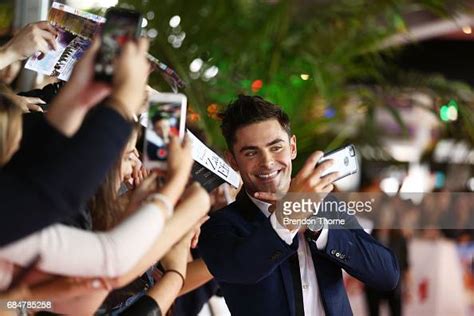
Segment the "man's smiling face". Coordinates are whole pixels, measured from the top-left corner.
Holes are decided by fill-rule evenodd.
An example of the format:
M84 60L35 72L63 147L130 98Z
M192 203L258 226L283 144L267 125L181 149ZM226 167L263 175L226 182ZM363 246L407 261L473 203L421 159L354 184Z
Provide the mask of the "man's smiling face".
M270 119L261 122L249 124L236 130L235 135L235 141L232 147L232 153L227 153L227 157L233 168L239 171L243 181L244 186L248 193L253 195L256 192L272 192L287 193L290 184L292 168L292 160L296 158L296 139L294 135L290 138L288 134L276 119Z

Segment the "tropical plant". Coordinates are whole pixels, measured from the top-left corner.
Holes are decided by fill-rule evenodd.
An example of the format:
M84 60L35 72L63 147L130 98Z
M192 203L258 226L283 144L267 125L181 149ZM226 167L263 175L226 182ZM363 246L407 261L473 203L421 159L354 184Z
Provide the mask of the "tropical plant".
M154 1L148 0L121 0L119 5L136 8L144 13L148 23L149 35L156 35L151 47L152 54L173 67L188 84L184 91L190 100L190 120L198 120L207 132L212 143L218 147L224 147L216 114L239 93L260 95L282 106L291 116L293 130L298 137L300 160L316 148L331 149L352 138L364 137L362 141L376 144L378 132L373 117L374 107L385 106L373 89L364 84L390 85L393 78L384 71L391 59L386 57L397 54L397 49L379 50L380 43L390 36L407 30L404 17L410 11L424 9L440 15L447 15L457 9L458 2L435 0L340 0L336 1L244 0L228 0L224 1L208 0L195 1L175 0ZM364 114L364 121L356 125L364 128L355 130L349 126L352 113L346 109L349 103L357 105L356 111ZM167 86L158 78L152 78L152 84L164 90ZM355 95L361 102L350 102ZM392 110L393 115L397 118L397 112Z

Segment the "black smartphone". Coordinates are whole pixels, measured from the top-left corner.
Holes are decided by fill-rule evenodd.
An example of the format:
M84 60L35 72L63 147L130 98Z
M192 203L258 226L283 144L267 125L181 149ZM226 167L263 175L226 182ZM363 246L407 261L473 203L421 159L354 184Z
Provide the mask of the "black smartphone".
M127 41L139 39L138 38L141 34L142 14L136 11L122 8L113 7L108 9L105 16L106 20L101 32L101 46L97 55L95 63L95 76L96 80L111 82L114 71L114 67L113 63L115 58L119 55L122 47Z

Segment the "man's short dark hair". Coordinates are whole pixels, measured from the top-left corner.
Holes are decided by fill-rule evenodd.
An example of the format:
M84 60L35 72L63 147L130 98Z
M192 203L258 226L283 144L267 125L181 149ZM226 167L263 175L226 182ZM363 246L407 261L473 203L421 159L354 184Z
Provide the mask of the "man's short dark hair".
M222 120L221 129L229 150L232 150L232 147L235 142L235 135L237 130L248 125L273 119L276 119L284 130L288 133L289 137L291 137L291 131L289 117L279 106L265 100L259 96L255 96L239 95L237 99L230 103L224 112L220 113Z
M161 120L168 119L169 117L169 116L162 112L156 112L158 113L154 114L151 120L153 125L157 122Z

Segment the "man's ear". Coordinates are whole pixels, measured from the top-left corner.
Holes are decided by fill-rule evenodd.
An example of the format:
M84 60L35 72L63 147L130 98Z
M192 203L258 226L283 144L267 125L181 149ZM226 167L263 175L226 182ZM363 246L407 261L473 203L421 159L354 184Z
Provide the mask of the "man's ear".
M224 154L227 161L230 165L235 171L239 171L238 165L232 152L228 150L226 150Z
M297 156L297 152L296 137L295 135L292 135L290 139L290 148L291 160L294 160Z

